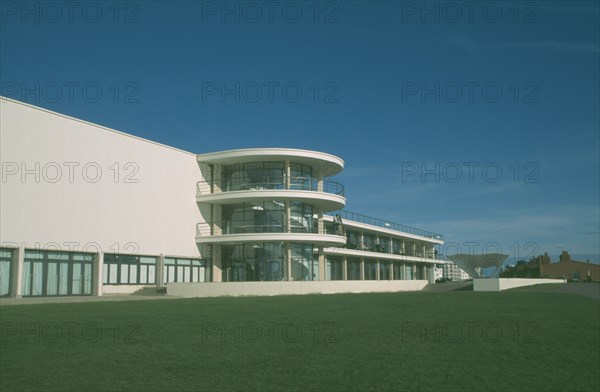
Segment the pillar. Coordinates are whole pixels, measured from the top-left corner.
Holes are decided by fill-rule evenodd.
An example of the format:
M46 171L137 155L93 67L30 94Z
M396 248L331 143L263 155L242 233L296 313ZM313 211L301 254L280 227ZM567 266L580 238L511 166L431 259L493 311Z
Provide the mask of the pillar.
M318 280L322 281L326 280L325 271L326 270L324 249L323 245L319 245L318 248L318 255L319 275Z
M24 244L19 247L13 249L11 255L10 290L9 297L14 298L21 298L22 288L23 262L24 262Z
M159 287L164 287L164 266L165 258L163 254L160 254L160 255L157 261L155 275L156 283L156 287L161 288Z
M213 244L212 259L212 282L222 282L222 271L221 248L221 244Z
M365 273L364 258L361 257L360 260L360 280L365 280Z
M97 252L93 257L93 275L94 279L93 286L93 296L103 296L103 276L104 268L103 270L104 260L104 253L100 250L98 254Z

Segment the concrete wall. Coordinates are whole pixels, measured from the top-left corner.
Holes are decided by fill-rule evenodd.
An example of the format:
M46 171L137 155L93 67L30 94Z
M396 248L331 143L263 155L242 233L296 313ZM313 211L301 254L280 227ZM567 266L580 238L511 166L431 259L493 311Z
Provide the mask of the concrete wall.
M196 155L109 129L0 97L0 155L2 162L2 181L0 185L0 246L52 249L98 252L98 247L105 253L126 253L199 257L199 252L195 242L196 223L204 221L195 202L196 183L203 179L196 160Z
M167 288L167 294L175 296L188 297L247 296L269 296L280 295L313 294L353 293L384 292L421 291L427 284L427 280L397 280L395 281L321 281L299 282L239 282L217 283L168 283Z
M566 280L560 279L536 279L514 278L485 278L483 279L474 279L474 291L500 291L517 287L527 286L539 284L556 283L566 283Z
M103 294L130 294L142 289L147 286L154 286L150 285L140 284L142 285L103 285Z

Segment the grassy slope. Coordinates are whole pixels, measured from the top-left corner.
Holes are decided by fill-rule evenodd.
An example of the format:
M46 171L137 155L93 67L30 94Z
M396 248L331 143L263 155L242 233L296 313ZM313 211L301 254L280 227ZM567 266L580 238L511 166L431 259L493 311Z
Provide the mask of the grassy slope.
M0 309L3 337L0 356L0 390L88 390L278 390L438 390L442 391L525 390L554 391L600 389L599 302L591 299L569 295L515 292L493 293L454 292L444 293L421 293L191 299L174 300L5 306ZM35 334L26 336L26 341L10 331L24 322L47 326L49 322L62 326L63 337L52 343L53 329L48 329L48 338L35 342ZM74 342L70 342L64 322L95 323L102 328L102 338L97 342L84 342L79 327L75 328ZM206 328L220 328L223 322L230 327L257 324L263 335L254 342L255 329L248 329L248 336L208 334ZM475 325L473 338L468 337L468 322L491 326L486 335ZM423 327L423 322L430 334L406 334L410 326ZM461 328L462 338L453 342L456 329L443 328L449 321ZM295 328L289 326L287 336L280 327L289 323L302 330L302 337L295 341ZM114 327L121 325L119 338L115 338ZM495 326L503 333L494 340Z

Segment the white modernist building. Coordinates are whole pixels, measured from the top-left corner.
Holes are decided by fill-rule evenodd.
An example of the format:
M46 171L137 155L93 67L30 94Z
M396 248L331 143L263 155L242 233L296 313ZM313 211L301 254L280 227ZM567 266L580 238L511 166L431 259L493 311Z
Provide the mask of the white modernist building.
M0 195L0 296L18 297L133 293L148 286L174 288L186 287L221 290L225 287L247 288L232 282L276 283L288 287L303 287L301 282L335 282L335 291L344 291L345 283L353 291L378 291L378 287L399 288L388 282L418 281L423 284L433 281L437 246L444 243L441 235L345 211L346 196L342 185L332 177L344 169L344 160L329 154L306 150L270 148L232 150L198 155L5 98L0 98L0 131L2 175Z

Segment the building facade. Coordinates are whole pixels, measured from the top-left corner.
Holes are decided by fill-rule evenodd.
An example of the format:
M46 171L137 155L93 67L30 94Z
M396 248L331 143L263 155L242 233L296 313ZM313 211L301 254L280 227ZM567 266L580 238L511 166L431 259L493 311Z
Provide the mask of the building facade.
M442 277L451 281L456 282L462 282L473 278L468 274L468 273L452 262L447 262L442 265Z
M171 283L323 281L334 280L433 280L437 246L444 243L441 235L345 211L346 197L343 185L333 177L345 168L342 158L320 152L281 148L240 149L198 155L2 97L0 102L2 178L0 208L0 296L19 297L132 293L149 286L162 287Z

